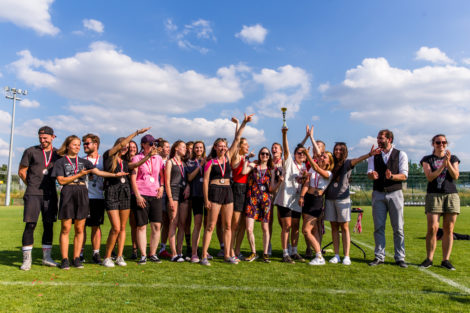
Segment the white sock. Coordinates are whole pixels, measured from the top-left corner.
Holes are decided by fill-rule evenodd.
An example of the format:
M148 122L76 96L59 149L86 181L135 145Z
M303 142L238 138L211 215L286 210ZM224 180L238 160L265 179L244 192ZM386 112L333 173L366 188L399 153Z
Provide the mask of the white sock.
M42 247L43 251L45 249L52 249L52 245L47 245L43 244Z
M30 251L34 248L31 246L24 246L26 247L22 247L22 251L25 252L26 251Z
M297 251L297 247L292 247L292 254L297 254L298 252Z
M288 249L283 249L283 256L289 256Z
M322 257L322 253L320 252L318 253L316 253L316 257L320 259L324 258Z
M99 249L97 250L93 250L93 254L99 254L100 250Z

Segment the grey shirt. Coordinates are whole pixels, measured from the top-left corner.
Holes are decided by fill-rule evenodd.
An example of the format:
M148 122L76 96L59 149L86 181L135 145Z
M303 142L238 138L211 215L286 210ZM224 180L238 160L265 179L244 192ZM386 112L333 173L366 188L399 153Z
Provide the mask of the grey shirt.
M333 178L327 189L325 194L327 200L337 200L346 199L350 196L349 185L349 181L353 167L350 159L347 159L339 170L339 172L335 175L333 175Z

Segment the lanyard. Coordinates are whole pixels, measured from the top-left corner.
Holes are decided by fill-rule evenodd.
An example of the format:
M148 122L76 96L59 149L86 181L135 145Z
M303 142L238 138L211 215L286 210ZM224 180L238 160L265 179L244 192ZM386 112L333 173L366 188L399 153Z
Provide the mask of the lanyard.
M178 165L182 178L184 179L184 168L182 163L182 161L180 165L177 160L175 159L177 158L173 158L174 162Z
M121 170L121 172L125 172L123 170L123 163L121 159L119 162L119 163Z
M195 160L199 169L201 176L203 176L203 174L202 167L201 167L199 162L197 158Z
M226 169L226 160L224 155L224 166L222 171L222 166L221 166L219 161L218 160L217 158L217 163L220 169L221 173L221 177L224 178Z
M45 150L42 150L44 156L45 168L47 168L51 161L53 152L53 150L52 148L49 156L49 159L47 159L46 155Z
M318 172L314 171L315 176L314 177L314 186L317 190L318 188L320 178L320 176Z
M152 165L151 158L150 158L145 162L149 168L150 176L154 175L153 174L153 169Z
M93 164L96 168L96 166L97 162L98 163L100 157L99 153L97 157L97 158ZM86 159L89 160L89 156L87 156Z
M258 166L258 170L260 174L259 173L260 179L260 183L262 183L268 169L267 167L264 171L265 172L262 172L261 167L262 166Z
M74 170L74 174L77 174L78 168L78 155L76 158L76 164L75 168L69 157L67 155L66 158L68 161L72 166Z

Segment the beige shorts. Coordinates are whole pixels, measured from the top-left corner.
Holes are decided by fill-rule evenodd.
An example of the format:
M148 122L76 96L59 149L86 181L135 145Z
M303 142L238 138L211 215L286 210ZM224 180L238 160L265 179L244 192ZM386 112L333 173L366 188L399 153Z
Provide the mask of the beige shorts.
M325 215L324 219L331 222L338 222L343 223L351 221L351 202L349 196L348 198L339 200L325 200Z
M456 214L460 214L460 199L457 193L446 194L436 193L426 194L425 201L425 213L443 214L448 213Z

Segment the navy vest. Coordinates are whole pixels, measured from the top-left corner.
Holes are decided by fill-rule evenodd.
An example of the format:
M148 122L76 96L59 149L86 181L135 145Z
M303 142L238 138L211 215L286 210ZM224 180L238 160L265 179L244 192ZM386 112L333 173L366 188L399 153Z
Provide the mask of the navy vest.
M393 149L389 158L387 164L384 163L382 155L380 154L374 156L374 169L379 174L379 178L373 182L373 190L384 192L391 192L403 189L402 188L402 182L386 179L385 172L388 168L394 176L394 174L399 174L399 157L400 151L396 149Z

